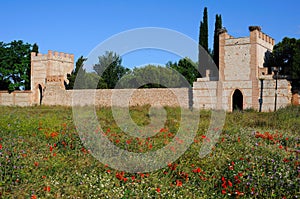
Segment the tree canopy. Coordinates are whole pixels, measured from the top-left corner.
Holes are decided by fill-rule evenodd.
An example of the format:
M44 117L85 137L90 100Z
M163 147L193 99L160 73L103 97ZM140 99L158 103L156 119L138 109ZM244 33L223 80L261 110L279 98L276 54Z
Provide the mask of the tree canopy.
M0 42L0 90L7 90L11 92L15 90L30 90L30 71L31 67L30 58L32 50L32 44L24 43L21 39L17 41L13 41L9 43ZM37 49L39 47L36 45Z
M265 60L265 66L270 68L268 69L271 70L271 67L280 67L279 75L281 75L291 80L292 81L292 85L294 88L297 87L299 88L300 74L300 39L291 38L285 37L282 41L276 44L273 49L273 52L270 52L266 53Z
M143 67L135 68L129 73L124 76L118 84L117 88L169 88L188 87L189 85L188 83L182 75L172 68L173 64L171 62L168 67L152 65L147 65Z
M198 72L196 63L195 63L190 59L186 57L187 58L180 59L177 64L177 62L171 63L173 62L168 62L166 66L171 68L177 71L188 81L191 86L193 85L193 82L195 82L197 78L198 77L200 76L199 72Z
M99 63L95 64L93 68L99 76L103 79L107 86L107 88L112 89L116 86L117 82L121 79L121 77L130 71L130 69L126 68L121 65L122 60L121 57L114 52L110 51L106 51L104 55L99 56Z
M107 86L103 79L97 74L94 72L86 72L85 68L84 70L83 67L84 63L87 59L82 56L78 58L75 65L75 69L71 72L73 73L67 75L69 82L66 86L66 89L103 89L108 87ZM76 87L74 88L75 84L75 80L76 82Z

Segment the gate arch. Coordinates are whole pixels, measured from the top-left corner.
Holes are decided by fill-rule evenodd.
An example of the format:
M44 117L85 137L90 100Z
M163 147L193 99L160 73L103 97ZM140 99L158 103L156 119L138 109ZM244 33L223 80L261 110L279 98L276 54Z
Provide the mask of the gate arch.
M238 89L236 89L233 94L232 97L232 111L239 110L243 110L243 96L242 92Z

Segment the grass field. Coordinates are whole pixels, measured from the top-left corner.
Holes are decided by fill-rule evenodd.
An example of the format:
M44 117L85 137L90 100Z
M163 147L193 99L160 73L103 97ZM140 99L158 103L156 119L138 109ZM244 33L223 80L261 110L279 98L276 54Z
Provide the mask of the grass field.
M274 113L258 113L250 110L242 112L227 113L224 127L217 143L210 154L204 158L199 158L199 150L203 142L207 139L205 135L209 125L211 112L201 110L199 127L191 145L186 152L175 161L156 171L141 173L132 173L116 170L106 164L101 163L91 155L89 149L85 148L75 128L73 121L72 109L64 107L41 107L24 108L16 107L0 107L0 198L300 198L300 166L299 162L300 144L300 107L289 107L281 109ZM104 135L119 148L133 152L144 153L157 150L173 140L180 125L180 108L166 108L167 118L164 128L154 129L155 135L148 138L136 138L123 133L114 120L110 108L100 108L96 111L101 129L98 133ZM149 124L149 106L131 108L130 113L134 122L141 126Z

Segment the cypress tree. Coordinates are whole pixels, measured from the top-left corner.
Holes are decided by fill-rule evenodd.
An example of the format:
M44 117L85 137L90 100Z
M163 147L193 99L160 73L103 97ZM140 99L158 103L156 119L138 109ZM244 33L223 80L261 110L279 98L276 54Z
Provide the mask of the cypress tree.
M201 39L199 44L207 51L208 51L208 14L207 7L204 8L203 16L202 27L200 25L200 37Z
M222 27L222 19L221 15L216 15L215 27L214 34L214 40L213 55L213 59L217 67L219 68L219 31Z
M208 52L208 16L207 7L205 7L203 13L203 19L200 23L199 38L199 44L198 61L198 65L200 74L200 78L201 77L205 76L205 68L207 65L207 59L205 55L206 53L201 50L202 48Z

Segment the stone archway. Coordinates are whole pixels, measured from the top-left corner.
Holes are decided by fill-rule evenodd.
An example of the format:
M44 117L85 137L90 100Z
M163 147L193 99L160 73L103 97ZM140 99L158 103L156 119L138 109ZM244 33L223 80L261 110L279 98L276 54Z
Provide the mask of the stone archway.
M239 110L243 110L243 96L242 92L238 89L236 89L233 94L232 97L232 111Z

